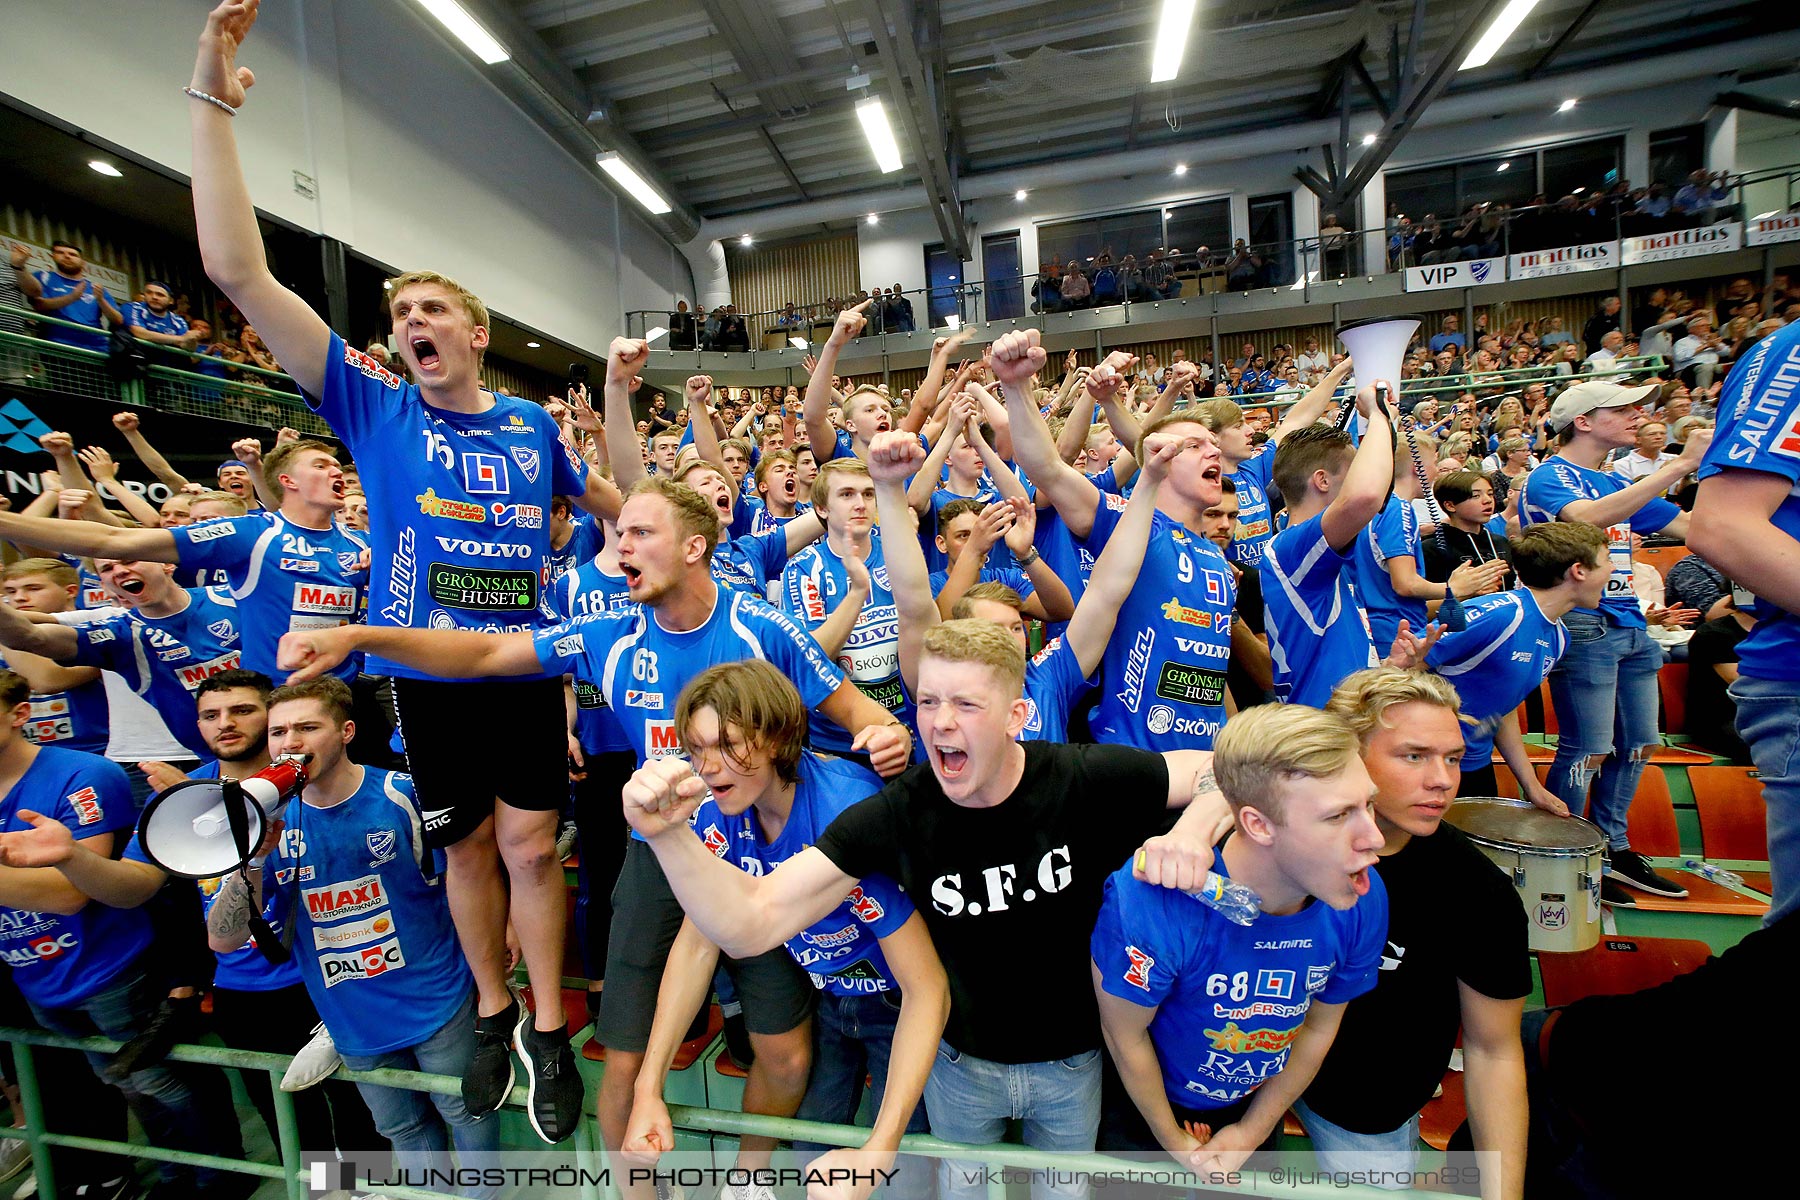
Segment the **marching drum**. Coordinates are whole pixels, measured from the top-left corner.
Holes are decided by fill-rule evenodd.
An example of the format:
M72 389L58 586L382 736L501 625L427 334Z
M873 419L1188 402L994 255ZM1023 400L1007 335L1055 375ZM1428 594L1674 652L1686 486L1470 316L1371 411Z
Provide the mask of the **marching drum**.
M1605 840L1599 827L1579 817L1558 817L1521 800L1472 796L1454 802L1445 817L1506 873L1519 893L1530 923L1529 944L1534 951L1578 952L1596 946L1601 930L1600 891Z

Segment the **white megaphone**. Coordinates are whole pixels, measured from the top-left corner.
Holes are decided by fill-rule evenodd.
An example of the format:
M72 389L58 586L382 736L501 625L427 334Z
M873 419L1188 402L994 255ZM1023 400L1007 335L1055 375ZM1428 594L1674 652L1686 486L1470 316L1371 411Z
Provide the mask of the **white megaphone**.
M149 799L140 818L138 835L141 847L152 861L169 874L194 879L218 878L243 866L262 842L268 828L284 804L299 792L307 780L306 756L282 756L261 771L243 779L196 779L177 784ZM234 812L240 819L241 835L233 830Z
M1407 316L1355 322L1339 330L1338 335L1353 363L1353 375L1359 388L1383 381L1389 385L1389 402L1397 406L1401 375L1407 347L1421 326L1420 318ZM1346 412L1354 407L1354 393L1346 406Z

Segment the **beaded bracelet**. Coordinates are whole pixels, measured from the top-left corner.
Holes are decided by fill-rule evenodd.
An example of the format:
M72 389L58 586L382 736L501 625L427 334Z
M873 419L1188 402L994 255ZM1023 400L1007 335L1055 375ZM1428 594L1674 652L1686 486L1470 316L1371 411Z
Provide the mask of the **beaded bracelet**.
M188 86L181 89L187 96L213 105L234 117L237 115L237 109L219 98Z

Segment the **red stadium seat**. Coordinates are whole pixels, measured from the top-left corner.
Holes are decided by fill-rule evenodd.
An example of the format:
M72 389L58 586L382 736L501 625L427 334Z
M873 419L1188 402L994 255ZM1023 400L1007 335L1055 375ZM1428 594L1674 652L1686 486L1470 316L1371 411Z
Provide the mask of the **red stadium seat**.
M1580 952L1538 955L1546 1006L1563 1006L1588 996L1627 994L1659 985L1695 969L1711 956L1710 946L1700 940L1604 936L1597 946Z
M1663 732L1669 734L1684 734L1686 730L1686 701L1689 669L1688 663L1668 663L1658 671L1658 686L1662 702Z
M709 1006L708 1022L703 1033L682 1043L678 1049L672 1063L672 1070L685 1070L701 1057L712 1042L723 1031L723 1020L720 1008L714 1004ZM591 1039L582 1049L583 1057L591 1061L605 1061L605 1047L596 1040Z
M1760 781L1753 768L1720 765L1689 767L1688 775L1695 797L1700 823L1703 852L1710 859L1768 862L1766 810ZM1766 894L1770 887L1768 872L1740 871L1747 885Z
M1682 854L1674 809L1667 784L1661 770L1653 765L1645 769L1628 813L1628 832L1633 850L1652 858L1679 858ZM1667 870L1690 894L1681 900L1632 891L1637 909L1650 911L1701 912L1762 917L1768 910L1768 904L1684 870Z

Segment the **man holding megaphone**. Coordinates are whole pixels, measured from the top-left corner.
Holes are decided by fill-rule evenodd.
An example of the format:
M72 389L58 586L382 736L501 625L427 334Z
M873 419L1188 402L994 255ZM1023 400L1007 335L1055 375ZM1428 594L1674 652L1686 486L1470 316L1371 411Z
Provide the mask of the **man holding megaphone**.
M303 1051L310 1030L324 1029L304 988L298 966L278 946L271 954L252 941L217 953L213 992L213 1030L231 1048L290 1055ZM151 781L165 797L186 782L249 778L271 766L267 735L269 679L260 673L235 669L209 676L197 690L197 730L215 759L186 775L163 764L152 764ZM54 867L82 894L111 908L136 908L148 902L170 877L145 851L139 837L132 836L119 860L94 852L55 822L40 820L29 830L0 839L0 858L11 864ZM367 1149L381 1144L367 1108L347 1082L328 1083L325 1096L304 1091L341 1062L327 1034L301 1056L304 1078L290 1068L282 1088L293 1092L299 1143L308 1150ZM251 1071L243 1076L247 1092L275 1138L276 1120L268 1075ZM220 855L220 875L233 868L238 857L229 832L194 849ZM196 881L209 913L222 891L222 881L217 877ZM188 790L203 794L209 789L202 783Z

